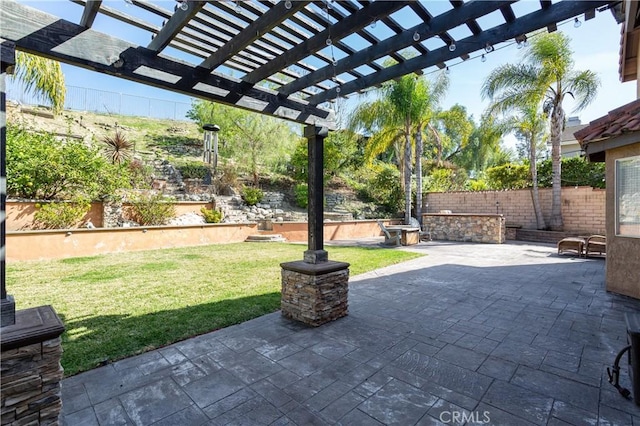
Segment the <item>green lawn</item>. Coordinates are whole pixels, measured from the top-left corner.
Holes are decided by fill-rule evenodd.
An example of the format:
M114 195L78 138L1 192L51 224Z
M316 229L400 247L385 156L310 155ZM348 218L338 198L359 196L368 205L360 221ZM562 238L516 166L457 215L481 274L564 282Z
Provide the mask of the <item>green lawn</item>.
M280 262L300 260L306 246L280 243L238 243L230 244L136 252L49 261L12 262L7 265L7 291L15 297L17 309L51 304L64 322L67 329L63 336L63 366L67 376L92 368L100 364L157 348L189 337L242 322L280 309ZM419 254L379 248L328 247L330 259L351 263L350 272L352 276L384 266L418 257Z

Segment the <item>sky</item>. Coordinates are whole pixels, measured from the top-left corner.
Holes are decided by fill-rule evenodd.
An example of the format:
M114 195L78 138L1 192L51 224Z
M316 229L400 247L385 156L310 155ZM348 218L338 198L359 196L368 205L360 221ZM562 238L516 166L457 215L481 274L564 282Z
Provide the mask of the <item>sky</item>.
M573 106L570 98L564 103L567 116L578 116L585 124L636 98L636 82L620 83L618 75L618 66L620 43L620 26L616 23L609 10L597 13L594 19L582 23L577 29L571 21L558 28L569 36L574 53L575 67L578 71L589 69L599 74L601 85L597 98L589 107L578 113L572 112ZM478 120L489 102L481 98L480 89L489 72L496 67L508 63L516 63L522 61L522 53L526 48L518 50L512 40L495 46L496 50L486 55L486 61L481 63L480 52L471 55L471 59L463 62L459 59L448 63L450 71L450 87L446 97L441 102L442 107L447 108L460 103ZM190 103L190 97L63 64L63 71L68 85L91 88L159 99ZM21 0L21 2L77 23L82 13L82 7L68 1L52 0L44 1ZM359 96L355 95L344 101L339 111L347 111L363 100L370 100L372 95ZM117 35L122 38L145 45L150 41L140 37L148 37L148 33L137 33L133 29L130 33ZM103 4L135 14L137 8L128 6L124 0L106 0ZM93 29L107 32L113 23L109 18L98 14ZM168 9L172 8L175 1L155 1ZM450 6L450 2L443 0L429 0L445 8ZM524 0L518 3L518 7L534 6L530 3L537 0ZM416 22L402 22L402 15L395 17L406 27L414 26ZM424 71L426 76L435 77L436 67ZM179 52L169 49L164 52L169 55L180 56Z

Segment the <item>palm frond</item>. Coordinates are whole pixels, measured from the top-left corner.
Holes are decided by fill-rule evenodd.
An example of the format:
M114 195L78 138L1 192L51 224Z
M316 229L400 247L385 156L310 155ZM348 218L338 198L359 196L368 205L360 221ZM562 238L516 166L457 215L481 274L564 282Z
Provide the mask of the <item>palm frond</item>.
M16 59L16 71L14 78L21 80L25 85L27 91L39 96L50 103L54 114L61 112L64 106L66 90L63 73L59 62L22 52L18 52Z

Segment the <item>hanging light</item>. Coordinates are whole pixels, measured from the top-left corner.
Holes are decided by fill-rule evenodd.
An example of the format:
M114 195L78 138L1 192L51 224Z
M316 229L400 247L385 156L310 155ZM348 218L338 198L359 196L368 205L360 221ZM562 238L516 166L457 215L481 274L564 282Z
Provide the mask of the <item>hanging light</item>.
M448 74L446 75L450 74L450 70L448 66L447 66L445 70L445 74Z
M342 91L341 90L340 86L337 86L336 89L335 88L337 94L338 94Z
M292 4L291 0L286 0L285 3L285 8L287 9L291 9L292 5Z
M582 22L577 18L579 17L575 17L574 20L574 28L579 28L582 24Z
M521 49L527 45L527 36L525 35L519 35L521 36L517 36L515 39L517 45L517 49Z
M235 9L236 13L240 14L242 12L242 8L240 4L240 2L241 1L237 0L236 1Z
M413 35L413 40L417 42L418 41L420 40L420 35L416 30Z
M133 1L131 0L124 0L126 5L126 6L130 6L133 5Z
M449 51L453 52L455 51L457 47L455 43L453 42L452 41L449 45Z
M487 53L493 52L494 48L490 43L486 43L485 48L484 48Z
M377 23L377 19L374 19L370 25L370 28L374 29L375 27L376 29Z
M481 62L486 62L487 59L484 53L483 55L482 53L481 58Z
M326 45L329 46L333 45L332 44L332 41L330 37L328 37L326 41Z
M188 4L187 0L185 0L181 2L180 7L181 10L186 11L188 8Z

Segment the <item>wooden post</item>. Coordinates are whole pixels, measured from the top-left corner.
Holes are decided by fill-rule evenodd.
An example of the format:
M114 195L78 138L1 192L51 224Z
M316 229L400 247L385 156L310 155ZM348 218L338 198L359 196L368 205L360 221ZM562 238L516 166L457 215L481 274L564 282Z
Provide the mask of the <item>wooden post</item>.
M5 267L6 253L5 242L6 244L6 128L6 75L12 73L15 65L15 44L0 39L0 65L1 70L0 79L0 327L3 327L15 324L15 303L12 296L8 295L6 291L6 271Z
M324 250L323 241L324 204L323 159L323 142L328 133L328 129L325 127L310 126L305 127L305 136L308 141L308 249L304 254L304 262L315 264L328 261L328 253Z

